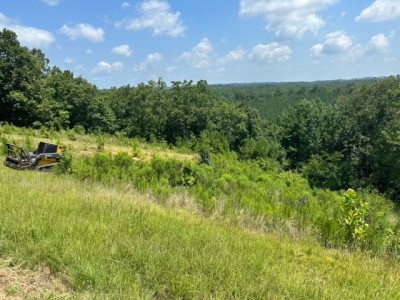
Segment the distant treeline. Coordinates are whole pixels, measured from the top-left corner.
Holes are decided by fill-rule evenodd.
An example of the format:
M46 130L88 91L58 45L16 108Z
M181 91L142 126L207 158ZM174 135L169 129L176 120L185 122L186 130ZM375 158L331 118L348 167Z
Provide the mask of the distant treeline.
M383 78L364 78L362 79L340 80L307 82L257 83L235 84L212 85L211 88L226 99L232 101L238 101L256 109L260 112L261 116L270 120L275 120L287 107L305 99L318 99L327 104L331 104L340 96L346 96L351 94L359 83L369 83Z
M346 189L350 187L368 187L385 193L400 203L400 89L400 77L389 77L385 79L361 81L335 81L323 83L267 84L254 84L243 86L209 86L206 81L173 81L169 87L162 79L133 86L124 86L101 90L81 77L75 77L71 71L49 66L49 62L41 50L25 48L20 45L14 32L4 29L0 34L0 122L7 122L19 126L38 128L42 126L59 130L77 128L88 132L118 134L150 140L163 140L170 144L189 147L207 157L207 152L222 152L234 151L243 159L278 161L282 169L292 169L302 173L312 185L333 189Z

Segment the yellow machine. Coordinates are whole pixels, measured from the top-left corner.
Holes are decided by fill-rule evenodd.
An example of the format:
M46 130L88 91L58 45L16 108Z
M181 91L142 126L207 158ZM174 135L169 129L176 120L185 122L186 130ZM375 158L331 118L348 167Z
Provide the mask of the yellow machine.
M62 146L55 144L48 143L44 142L40 142L37 149L33 151L24 151L23 148L12 144L6 144L7 148L7 156L4 162L5 166L16 169L31 169L45 171L49 171L56 165L61 161Z

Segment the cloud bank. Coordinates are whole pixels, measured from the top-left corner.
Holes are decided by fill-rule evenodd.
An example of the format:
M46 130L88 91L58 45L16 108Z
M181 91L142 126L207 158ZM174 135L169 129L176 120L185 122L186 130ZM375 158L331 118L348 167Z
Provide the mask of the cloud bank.
M316 34L321 28L325 26L325 22L317 13L336 3L336 0L305 0L301 1L297 0L271 0L267 1L263 0L241 0L239 14L242 17L264 17L266 24L266 30L273 31L278 38L290 40L295 39L301 39L307 31L313 34Z
M140 3L137 8L139 15L137 18L128 18L116 23L116 26L135 31L146 29L151 29L154 35L168 35L172 37L179 37L184 35L186 29L180 18L180 12L172 12L170 4L166 1L160 0L147 0Z

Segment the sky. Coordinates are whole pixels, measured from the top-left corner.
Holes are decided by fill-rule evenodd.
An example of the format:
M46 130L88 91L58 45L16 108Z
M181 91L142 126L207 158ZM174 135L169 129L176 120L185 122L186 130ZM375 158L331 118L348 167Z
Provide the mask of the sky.
M81 76L99 88L119 87L128 84L132 86L161 78L169 85L172 81L205 80L210 84L262 82L283 82L343 79L396 75L400 73L400 0L139 0L0 0L0 29L6 28L16 32L21 45L31 48L40 48L53 66L72 71L75 76Z

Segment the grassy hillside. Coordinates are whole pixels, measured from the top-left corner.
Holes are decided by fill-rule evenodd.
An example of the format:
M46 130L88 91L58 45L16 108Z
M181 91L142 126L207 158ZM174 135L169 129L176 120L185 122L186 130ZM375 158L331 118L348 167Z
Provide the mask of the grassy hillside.
M99 299L166 298L245 299L284 299L394 299L400 297L399 272L397 264L393 264L358 253L323 249L314 242L295 242L283 237L250 232L197 216L181 210L161 207L133 190L118 190L105 188L96 184L83 183L68 177L27 171L21 172L1 167L0 172L0 252L3 257L12 257L13 261L28 267L43 265L49 266L52 272L65 279L78 298L86 291Z
M177 151L161 143L145 144L138 140L116 136L80 135L73 131L59 132L43 132L7 126L2 126L1 143L11 142L33 149L40 139L65 144L73 154L72 169L69 175L14 170L0 166L0 259L12 267L19 266L25 269L49 269L56 282L63 282L66 287L51 289L40 297L63 299L195 299L394 299L400 297L400 273L396 256L397 238L395 231L398 216L380 195L363 193L359 204L369 206L364 216L357 212L356 219L340 211L346 203L340 194L322 190L311 189L303 178L294 173L278 171L273 163L264 160L262 164L238 161L233 153L220 156L212 156L210 165L197 163L198 156L183 149ZM0 283L0 297L3 290L9 296L18 295L18 285L12 284L2 288ZM335 250L324 248L320 245L339 247ZM346 213L351 214L356 211L351 208ZM351 224L344 224L338 218Z

